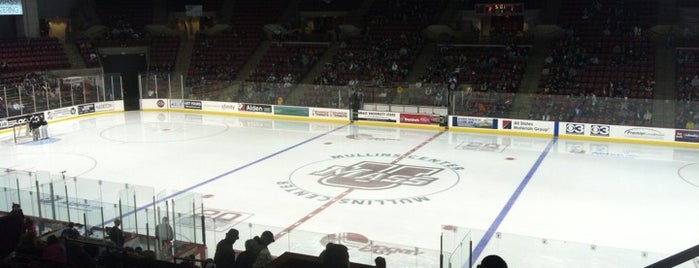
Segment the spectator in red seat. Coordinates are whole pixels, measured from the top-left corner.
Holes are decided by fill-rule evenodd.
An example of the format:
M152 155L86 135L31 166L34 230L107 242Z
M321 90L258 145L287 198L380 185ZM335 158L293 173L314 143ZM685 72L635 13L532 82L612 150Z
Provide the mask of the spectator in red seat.
M43 248L42 257L43 259L54 262L63 264L66 263L66 255L62 245L59 243L59 239L54 235L50 235L47 239L45 247Z

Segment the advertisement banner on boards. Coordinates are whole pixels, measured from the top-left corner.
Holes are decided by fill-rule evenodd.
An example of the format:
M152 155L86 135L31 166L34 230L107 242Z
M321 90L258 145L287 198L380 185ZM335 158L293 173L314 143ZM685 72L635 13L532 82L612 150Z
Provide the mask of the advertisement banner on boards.
M184 110L185 109L202 110L202 103L201 101L191 100L184 100L183 103Z
M243 112L264 113L272 113L272 105L254 104L241 103L239 107L239 111Z
M48 111L45 113L45 117L47 121L51 121L66 118L77 115L77 108L73 106L72 107L68 107L60 108Z
M399 122L402 123L416 124L435 125L439 125L440 123L440 115L419 114L415 114L401 113L399 119L400 117Z
M452 117L452 126L457 127L480 128L493 129L497 129L497 119L490 118L474 117L464 117L458 116L456 117Z
M281 106L275 105L273 108L275 116L276 115L284 115L293 116L308 117L309 115L309 108L305 107L285 106Z
M675 141L686 142L690 142L695 143L699 142L699 131L689 130L678 129L676 130L675 131Z
M116 108L114 102L100 102L94 104L95 110L97 112L103 112L114 111Z
M309 116L313 118L322 118L343 119L349 119L349 111L347 110L341 109L319 108L312 107L311 109L310 107L310 112Z
M691 133L683 133L677 134L674 129L658 128L639 126L630 126L614 125L566 122L559 122L559 127L562 136L563 135L587 136L592 137L615 138L640 140L657 141L663 141L674 142L678 135L690 134L687 138L691 138Z
M550 121L523 120L505 119L500 119L501 124L499 129L506 130L510 130L526 132L539 133L545 133L554 134L554 129L555 123Z
M169 100L170 108L177 109L183 109L184 107L184 100L180 99L171 99Z
M362 120L388 122L397 123L399 118L398 113L381 111L375 111L359 110L358 113L358 119Z
M32 114L28 114L26 115L18 116L10 118L7 118L0 121L0 130L15 127L13 126L23 124L29 122L31 116L33 116Z
M78 105L78 114L81 115L90 113L94 113L96 111L95 109L95 105L93 104L86 104L82 105Z

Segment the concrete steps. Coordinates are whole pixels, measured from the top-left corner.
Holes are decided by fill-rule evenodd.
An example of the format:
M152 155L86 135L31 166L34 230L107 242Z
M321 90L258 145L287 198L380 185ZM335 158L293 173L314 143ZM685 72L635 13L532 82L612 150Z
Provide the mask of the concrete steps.
M82 56L75 44L75 43L71 41L67 41L62 44L62 45L65 52L68 60L72 69L82 69L86 68L86 65Z

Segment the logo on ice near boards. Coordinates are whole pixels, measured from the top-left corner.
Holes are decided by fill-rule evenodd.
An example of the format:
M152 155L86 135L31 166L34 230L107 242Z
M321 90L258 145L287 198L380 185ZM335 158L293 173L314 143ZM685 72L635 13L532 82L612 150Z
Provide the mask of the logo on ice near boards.
M409 204L429 201L429 196L449 189L458 183L460 176L457 171L465 169L457 164L435 158L413 155L402 158L400 154L384 153L363 153L357 154L334 155L331 159L314 162L300 167L292 172L289 176L289 180L278 182L279 187L292 194L304 198L325 202L330 200L347 190L353 191L337 202L340 204L369 205Z
M380 255L402 254L405 255L419 255L425 253L418 248L413 247L411 248L406 248L390 245L383 245L379 242L369 240L365 235L349 232L344 233L328 234L319 241L321 245L325 246L329 243L341 244L347 246L349 250L355 249L361 252L369 252Z

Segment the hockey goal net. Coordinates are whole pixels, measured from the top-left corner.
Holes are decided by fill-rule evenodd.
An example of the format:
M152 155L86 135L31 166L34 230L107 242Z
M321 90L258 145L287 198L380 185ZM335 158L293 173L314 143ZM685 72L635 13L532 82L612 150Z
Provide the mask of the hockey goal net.
M34 141L34 134L30 128L28 122L24 123L13 126L13 130L14 140L15 144L20 144L32 141Z

